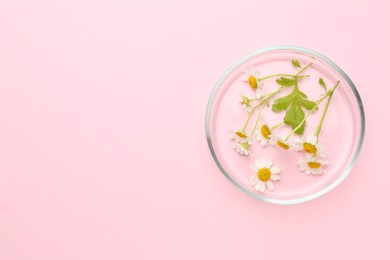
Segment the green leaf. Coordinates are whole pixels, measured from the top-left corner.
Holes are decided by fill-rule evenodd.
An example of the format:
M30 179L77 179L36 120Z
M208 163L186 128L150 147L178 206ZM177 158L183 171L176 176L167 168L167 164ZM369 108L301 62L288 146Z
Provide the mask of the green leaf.
M305 116L305 114L298 102L292 102L292 103L289 109L288 109L284 118L284 123L291 126L292 128L293 129L294 129L304 120ZM303 134L304 130L304 124L306 123L303 123L301 127L298 128L295 132L295 133L300 135Z
M296 67L301 68L301 65L299 61L297 60L292 60L292 65Z
M276 80L277 83L282 86L294 86L296 84L296 80L294 79L284 78L286 77L281 77L281 78Z
M316 103L307 99L301 99L300 101L301 105L305 107L308 110L312 110L316 105ZM315 109L318 110L318 107Z
M300 96L306 99L307 97L308 96L304 93L300 91L299 92Z
M275 100L272 106L272 111L277 112L279 112L283 110L287 110L287 109L290 105L294 97L292 92L286 96L279 98Z
M305 117L305 113L303 109L304 108L309 111L314 109L318 110L317 104L311 100L307 99L307 95L303 92L299 90L299 89L296 83L295 86L291 92L286 96L275 99L272 106L272 111L277 112L284 111L282 110L287 110L284 119L284 123L294 129L300 125L302 121L303 121ZM303 134L305 127L305 122L303 122L301 126L294 132L299 135Z
M319 78L319 84L323 87L326 92L327 90L327 88L325 83L323 79L321 78Z

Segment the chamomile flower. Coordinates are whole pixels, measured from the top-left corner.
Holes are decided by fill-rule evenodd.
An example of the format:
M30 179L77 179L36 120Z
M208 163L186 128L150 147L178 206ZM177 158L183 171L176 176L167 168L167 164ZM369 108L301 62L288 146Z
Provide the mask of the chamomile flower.
M277 141L277 137L271 130L268 126L268 125L262 122L261 123L260 125L256 130L258 134L256 137L257 140L264 146L268 143L271 145L275 145Z
M293 148L298 151L305 151L305 152L314 156L318 154L322 157L325 157L325 153L323 147L319 142L318 144L318 137L313 135L310 135L305 138L297 138L295 139L295 143L293 144Z
M250 100L247 96L243 95L243 93L241 93L240 92L238 101L243 105L244 109L248 112L250 112L251 108L251 104L250 106L251 101Z
M287 150L290 149L290 145L288 141L282 139L278 139L280 140L277 140L276 144L283 149Z
M259 72L252 67L251 67L244 70L243 80L247 82L248 82L249 86L256 91L256 97L259 98L261 97L262 93L262 88L261 88L263 83L262 81L258 81L260 74Z
M234 144L234 148L239 154L244 155L249 155L251 154L250 147L252 145L252 141L250 139L246 142L242 143L236 143Z
M310 155L306 155L308 156L303 160L298 161L298 165L301 171L303 171L307 174L322 174L323 172L323 167L329 164L330 163L323 161L319 160L314 156Z
M238 143L245 143L252 139L245 131L241 130L236 130L235 132L234 130L230 138L233 140Z
M280 180L279 172L280 174L280 168L276 166L272 166L272 161L270 160L266 160L264 157L260 160L256 159L252 165L251 166L252 170L256 173L251 176L249 184L250 183L257 191L264 192L267 188L271 191L275 189L274 184L271 182L274 181Z

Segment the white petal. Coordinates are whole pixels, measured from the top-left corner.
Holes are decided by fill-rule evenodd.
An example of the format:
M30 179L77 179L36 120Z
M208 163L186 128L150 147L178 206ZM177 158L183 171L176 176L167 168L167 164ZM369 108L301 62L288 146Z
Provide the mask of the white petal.
M278 139L276 135L272 134L270 135L269 144L274 145L275 145Z
M266 165L265 166L266 168L270 168L272 164L272 160L266 160Z
M322 166L326 166L330 164L329 162L323 161L318 161L320 162Z
M255 189L262 192L266 191L265 190L265 183L262 181L260 181L256 184Z
M306 160L305 158L306 162L312 162L316 161L316 159L314 155L312 154L307 153L306 156Z
M270 170L272 174L279 174L280 172L280 168L277 166L275 165L271 167Z
M307 168L305 172L307 173L305 174L311 174L312 172L313 171L309 168Z
M302 138L296 138L292 141L294 142L291 142L291 146L294 150L299 151L301 151L303 148L303 144L304 142Z
M266 167L267 160L265 158L261 158L261 160L262 168Z
M256 92L256 97L259 98L261 97L262 93L262 92L261 88L257 87Z
M263 168L261 166L261 160L257 159L255 159L254 163L257 169Z
M295 143L291 143L291 148L296 151L301 151L302 149L302 145L300 144Z
M301 160L297 162L298 165L301 171L303 171L307 168L307 164L306 160Z
M319 155L323 158L325 158L325 155L324 150L320 149L317 148L317 151Z
M272 174L271 176L271 180L280 180L280 176L275 174Z
M267 139L262 139L261 144L261 145L265 146L267 143Z
M257 184L259 181L258 176L257 178L257 174L255 174L251 176L250 180L249 184L250 182L250 186L251 184L252 186Z
M263 157L260 161L259 159L258 162L256 165L259 169L262 168L264 168L266 163L266 161Z
M256 172L260 169L257 168L255 163L251 164L250 165L251 169L255 172Z
M272 182L271 181L267 181L266 183L269 190L271 190L271 191L275 189L275 188Z

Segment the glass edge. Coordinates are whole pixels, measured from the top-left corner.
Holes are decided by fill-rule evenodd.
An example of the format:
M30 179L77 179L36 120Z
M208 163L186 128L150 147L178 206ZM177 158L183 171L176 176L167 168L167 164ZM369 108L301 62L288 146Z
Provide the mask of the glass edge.
M288 45L275 45L254 51L240 59L228 68L217 81L210 95L207 105L205 123L206 136L209 148L214 160L218 167L228 180L243 192L261 201L274 204L285 205L289 205L301 203L309 201L319 197L327 193L339 185L349 174L353 168L361 151L364 139L365 131L365 116L363 104L360 96L354 84L347 74L337 65L331 60L322 54L318 52L303 47ZM210 127L210 119L211 109L216 95L221 85L228 75L236 68L254 56L264 53L279 50L293 51L306 53L321 59L342 75L350 87L357 101L360 113L361 126L358 145L354 154L351 162L341 175L333 182L321 190L310 195L295 199L287 200L268 198L258 194L251 192L242 186L229 175L219 161L214 149L211 138Z

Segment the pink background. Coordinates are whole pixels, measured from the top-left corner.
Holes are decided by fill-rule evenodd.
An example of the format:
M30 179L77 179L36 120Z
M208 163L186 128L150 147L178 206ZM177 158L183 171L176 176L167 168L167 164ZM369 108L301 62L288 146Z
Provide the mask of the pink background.
M390 46L390 2L386 0L342 1L193 1L45 0L28 1L16 0L0 0L0 260L94 259L390 259L390 217L390 174L387 166L390 128L383 112L388 103ZM240 192L220 173L209 152L204 131L204 116L209 95L217 79L233 62L252 51L273 44L289 44L305 46L327 55L348 73L359 90L365 105L367 121L367 134L361 157L351 175L333 191L314 201L292 206L279 206L262 203Z

